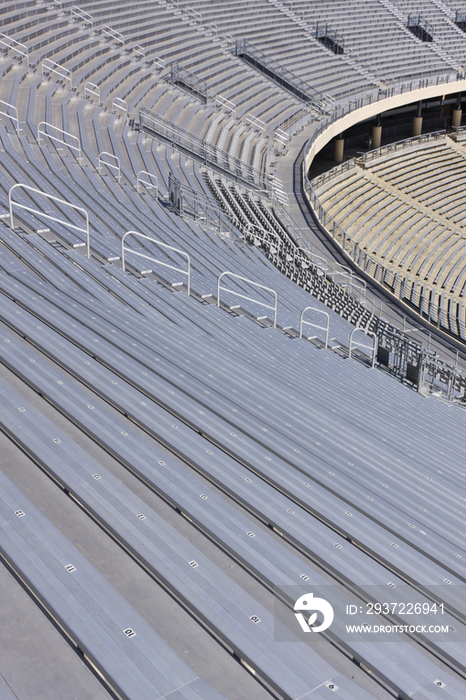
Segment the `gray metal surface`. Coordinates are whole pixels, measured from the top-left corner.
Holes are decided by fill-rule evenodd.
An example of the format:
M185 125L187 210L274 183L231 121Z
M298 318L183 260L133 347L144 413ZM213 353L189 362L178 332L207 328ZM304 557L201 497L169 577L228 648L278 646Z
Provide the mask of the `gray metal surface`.
M159 580L172 591L202 620L263 678L283 696L289 698L299 698L327 681L333 680L338 674L311 650L297 654L294 645L280 645L280 651L273 645L273 618L264 608L252 599L209 561L201 552L191 545L141 500L137 498L105 469L89 456L6 384L1 381L0 388L2 427L71 494ZM255 616L261 620L256 624L250 620Z
M67 403L63 403L63 391L67 392L71 389L66 387L67 383L57 384L57 379L53 383L49 381L45 383L41 380L41 390L46 392L46 395L54 395L59 403L66 411L76 415L79 403L82 403L82 407L76 419L82 425L94 426L89 429L110 445L111 449L120 451L123 450L122 455L126 454L125 462L130 464L140 472L147 475L145 478L149 480L153 479L154 471L154 467L144 467L142 461L138 460L137 467L134 460L136 455L141 453L142 446L140 437L135 434L133 438L131 438L131 431L127 429L122 432L118 427L114 425L114 418L108 422L108 428L103 432L100 428L97 432L98 423L95 418L98 414L102 417L102 410L99 406L89 409L82 399L78 402L78 394L75 393L75 389L71 387L72 393ZM426 663L422 656L417 657L413 666L411 661L403 655L397 645L391 650L389 657L385 652L378 649L372 649L370 644L360 645L354 645L353 653L358 657L364 659L364 663L373 668L376 675L380 674L384 677L389 679L397 688L406 689L404 692L411 692L416 687L420 687L418 684L421 678L433 678L432 673L435 674L435 670L428 671L428 665L421 673L417 682L413 685L414 679L419 672L414 669L419 669L424 667ZM174 488L173 484L163 476L166 472L166 457L162 454L163 462L160 467L155 467L158 473L156 489L162 489L162 493L168 493L170 498L183 512L187 512L206 527L206 523L209 532L213 532L218 537L220 532L220 536L224 541L227 536L227 542L234 542L229 534L232 528L237 529L235 513L231 515L231 524L223 526L219 532L217 522L219 518L223 521L226 508L220 503L214 519L210 517L206 520L206 510L209 510L215 502L211 493L202 486L202 493L209 494L208 500L199 501L199 486L194 487L193 498L186 502L186 490L188 482L186 482L186 476L182 477L185 485L181 488ZM233 488L238 495L241 492L237 490L241 488L244 492L243 498L250 509L252 494L249 487L255 486L251 483L242 487L244 480L241 476L239 480L229 478L228 485L229 492ZM39 373L39 366L46 367L46 375L51 371L43 362L39 362L39 358L33 358L37 361L31 364L27 358L23 365L24 374L29 374L32 382L36 382L42 372ZM302 539L302 543L299 547L308 547L310 541L314 542L314 546L312 557L315 558L316 554L315 543L316 545L315 533L315 529L319 524L314 523L312 531L309 532L309 538L302 538L303 534L300 527L305 527L302 519L294 532L295 540ZM258 561L256 554L251 560L251 556L249 555L248 565L264 570L264 561L273 561L276 557L276 546L271 549L261 552L261 557ZM267 521L275 524L281 531L285 530L291 532L293 517L288 516L283 520L274 508L274 513L271 521L271 512L266 515ZM338 563L338 556L335 560L337 550L334 549L335 536L329 538L330 539L327 547L322 550L322 555L327 564L332 559ZM367 577L369 570L366 564L359 565L358 572L361 581L367 582ZM18 345L10 356L9 364L18 362L21 355ZM300 568L287 559L286 567L293 568L296 572L294 581L298 581L300 574ZM272 578L270 571L266 576L274 582L282 580L289 580L287 573L284 578L282 572L277 580L277 572L274 573ZM348 554L346 569L348 570L348 566L353 570L354 562L354 553L350 551ZM147 453L147 463L150 464L152 460L150 455L153 455L153 448L148 448ZM170 466L170 473L176 468L178 475L178 479L181 478L179 470L173 462ZM257 503L261 509L264 502L264 494L256 504L255 508L257 513ZM277 562L279 569L286 572L287 568L283 569L285 559L282 564L278 558ZM127 442L128 438L133 439L129 446L121 447ZM249 548L251 542L259 541L258 537L248 541ZM120 446L116 447L116 440L120 440ZM337 537L336 541L341 541L344 547L344 541ZM311 574L310 580L315 580L314 574ZM414 652L410 650L410 658L412 659ZM113 439L110 438L109 431L113 434ZM119 391L121 394L121 385L119 382ZM266 571L270 566L270 564L266 564ZM128 434L121 437L121 432ZM344 554L344 549L337 552ZM309 575L309 570L305 570L306 575ZM160 415L156 422L160 423ZM326 528L321 531L322 536ZM238 545L237 543L234 545L237 550ZM178 430L183 427L179 424ZM90 418L85 417L86 412ZM29 370L24 369L29 366ZM382 664L381 659L385 659ZM402 669L406 666L406 671ZM243 541L242 547L245 546ZM57 398L61 394L61 398Z
M1 522L3 533L0 553L75 644L90 659L112 688L124 698L158 698L176 690L183 695L183 686L190 686L192 697L219 699L222 697L195 675L145 622L40 512L9 479L0 473Z

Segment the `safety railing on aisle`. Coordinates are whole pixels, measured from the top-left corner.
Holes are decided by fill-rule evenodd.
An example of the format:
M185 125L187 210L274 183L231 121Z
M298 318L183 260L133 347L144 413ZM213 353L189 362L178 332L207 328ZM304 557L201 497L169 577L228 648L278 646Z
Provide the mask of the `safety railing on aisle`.
M84 84L84 94L87 98L88 95L92 95L97 97L100 103L101 94L99 86L89 81Z
M225 271L218 277L217 284L217 306L220 307L220 291L224 291L269 309L274 311L274 316L273 327L276 328L278 297L276 291L272 289L251 280L243 277L231 272ZM274 306L267 305L263 302L226 287L221 286L221 281L224 276L229 276L270 292L274 295L275 302Z
M22 57L26 58L27 65L29 68L29 50L27 46L21 43L5 34L0 33L0 45L4 47L8 50L11 50L18 54Z
M84 209L67 201L22 183L17 183L10 188L8 195L10 222L11 229L14 230L14 221L13 208L21 209L59 223L64 226L83 233L86 235L86 243L75 244L73 247L77 248L86 245L87 249L87 257L90 258L90 246L89 217L87 211ZM34 207L16 202L12 199L13 191L19 188L34 193L65 206L69 207L78 212L84 215L85 221L85 227L81 227L62 219L60 219L45 212L34 208Z
M67 147L72 150L77 152L78 154L77 158L78 162L82 162L82 154L81 143L79 138L59 128L54 125L44 121L43 121L38 124L37 131L37 142L40 147L41 145L42 137L46 137ZM47 127L59 132L64 136L69 138L72 142L71 144L67 141L47 132ZM40 127L46 127L43 129Z
M158 199L158 180L156 176L146 171L142 170L137 173L136 186L137 192L140 193L143 191L140 187L140 185L144 185L147 190L151 189L155 189L155 199ZM147 180L142 177L147 176ZM155 179L155 185L153 182Z
M328 313L314 307L308 306L302 312L300 318L299 338L303 338L303 325L308 325L317 329L325 331L325 342L324 346L325 350L328 346L329 328L329 315ZM318 324L303 320L305 312L311 310L317 313L325 315L327 320L326 326L319 326Z
M102 166L105 165L109 168L117 171L117 175L118 183L122 182L121 181L121 174L120 159L114 155L104 151L104 152L99 153L98 160L98 167L97 169L100 175ZM105 156L115 161L116 163L108 162L101 157Z
M349 347L349 357L351 360L353 349L354 347L360 348L367 349L371 351L371 368L374 368L377 354L377 336L374 332L357 327L352 332L350 336ZM368 345L354 339L353 336L358 332L363 332L366 336L374 338L372 345Z
M2 100L0 100L0 115L5 116L15 123L15 128L18 134L22 129L20 126L19 117L17 108L13 105ZM12 110L14 113L14 115L9 114L7 110Z
M45 78L45 72L52 73L56 75L61 80L69 82L69 89L72 90L72 72L68 69L55 62L48 58L44 58L41 63L41 73Z
M137 256L144 258L163 266L181 273L187 276L187 293L190 297L191 283L191 267L190 256L185 252L151 237L136 231L129 230L123 235L121 245L121 250L122 270L125 271L125 251ZM161 247L172 251L186 258L187 260L187 269L185 270L166 263L146 254L135 251L124 245L125 238L130 235L136 236L150 241Z

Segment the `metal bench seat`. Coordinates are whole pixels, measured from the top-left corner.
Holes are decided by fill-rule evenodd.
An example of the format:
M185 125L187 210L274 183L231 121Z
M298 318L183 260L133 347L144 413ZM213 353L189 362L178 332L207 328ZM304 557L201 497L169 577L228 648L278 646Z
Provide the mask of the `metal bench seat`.
M77 647L90 658L104 678L107 684L124 698L137 700L161 698L175 691L186 700L221 700L222 696L197 676L170 648L143 619L86 560L11 481L0 472L1 521L3 532L1 546L2 553L19 577L38 597L53 619L57 621Z
M337 672L308 647L307 653L296 655L293 645L281 644L279 652L273 654L273 617L266 609L246 593L194 546L81 448L4 382L0 382L0 413L3 426L43 468L82 503L105 528L109 528L120 543L134 553L138 561L146 568L199 617L263 678L279 692L292 698L305 697L325 682L336 682ZM260 622L256 624L250 619L259 616Z
M110 353L107 347L107 352L109 352L108 358L107 356L106 358L105 356L101 354L102 359L103 358L106 363L111 362L115 362L117 366L118 364L117 351L113 351L112 349ZM285 449L285 444L282 437L281 441L283 444L281 451L286 458L287 453L291 456L295 450L293 448L293 443L291 443L288 449ZM243 419L241 418L242 414L242 412L238 414L240 415L235 415L234 417L236 422L241 419L241 421L245 420L245 421L244 425L248 427L249 430L250 424L250 418L248 419ZM302 459L296 455L297 456L293 456L293 460L295 463L299 462L305 465L306 461L305 457ZM328 459L327 448L323 447L318 449L317 452L319 452L327 459ZM271 435L269 439L267 435L263 435L265 436L262 436L262 441L266 443L270 442L270 440L272 440L271 445L273 444L273 435ZM380 485L377 485L377 479L376 479L372 488L374 488L382 494L384 493ZM405 500L405 502L407 506L411 506L412 504L412 500L413 499L409 498L407 500L402 498L402 502ZM136 374L131 370L132 381L134 381L137 377L137 372ZM122 369L123 373L127 372L129 370L125 370L124 367L128 365L125 362L123 366L122 364ZM346 470L349 472L353 474L354 474L354 468L350 469L352 470ZM186 379L182 381L181 387L185 386L185 383ZM210 401L210 397L204 397L204 400ZM261 411L255 411L258 413L258 417L260 417ZM80 335L80 343L82 339L82 335ZM201 388L200 387L201 395L203 393ZM316 451L315 446L312 451ZM365 480L367 484L367 475L365 479ZM215 399L213 406L215 402L219 399ZM351 441L350 437L346 438ZM306 466L306 470L310 469ZM213 393L210 390L209 394ZM57 319L58 321L58 316L55 316ZM90 346L91 348L92 346L92 341ZM145 385L143 384L142 383L141 387ZM380 456L379 459L383 459ZM442 524L442 530L443 528L443 522ZM95 346L93 347L97 347L99 346ZM148 380L144 380L145 382ZM342 435L342 439L344 439L343 437ZM189 381L192 382L192 380ZM166 399L163 400L166 401ZM400 498L400 496L397 497Z
M109 444L115 453L116 441L120 441L122 457L138 469L142 469L141 458L136 455L144 454L143 442L139 434L131 428L126 428L127 435L122 438L117 418L115 424L115 416L99 406L94 406L94 411L98 412L100 416L108 414L107 429L101 422L101 417L96 421L95 414L87 408L88 397L73 383L65 380L62 384L48 381L38 384L49 388L45 391L50 398L57 397L58 404L67 412L71 411L72 415L80 422L84 419L83 424L91 426L91 431ZM148 444L146 451L147 457L146 473L153 479L156 472L162 476L163 484L157 476L157 487L163 490L170 488L172 499L191 516L196 516L201 510L205 513L211 508L214 501L218 502L219 496L214 494L208 487L202 487L202 492L208 493L208 499L201 502L198 495L199 486L195 487L191 501L186 501L187 489L186 484L194 479L187 472L185 478L185 487L172 478L172 470L177 469L179 473L181 468L174 461L162 454L163 460L169 462L169 473L163 464L159 468L154 460L154 447ZM380 654L378 650L370 650L366 644L364 649L354 649L354 653L365 659L365 663L371 663L374 658L378 660L378 664L383 674L390 677L392 683L400 683L406 687L407 674L403 667L410 668L408 658L403 658L402 649L397 645L388 652L388 657ZM425 685L429 687L434 679L435 668L429 669L429 664L421 654L409 672L409 688L418 688ZM256 542L262 542L270 536L263 532L259 532L253 542L249 537L245 543L244 539L234 533L238 531L238 525L244 517L239 515L233 508L232 517L237 526L233 529L226 524L222 529L222 537L227 537L231 543L232 538L236 538L236 542L241 541L244 556L244 547L255 549ZM47 374L56 372L49 364L42 361L37 357L37 361L40 366L34 367L26 360L24 367L36 385L44 368ZM254 567L270 569L271 564L280 554L280 548L275 541L271 547L270 554L263 559L256 556L252 559ZM218 513L208 525L209 532L218 532L218 528L215 524L220 513L230 512L228 505L223 505L220 501ZM12 348L11 357L16 364L19 359L15 348ZM393 654L398 655L397 662L390 663L389 658ZM64 397L70 391L68 403L64 403ZM289 576L290 569L285 566L285 577ZM416 656L416 652L410 650L410 657L412 661L412 655ZM202 519L206 525L208 516L204 515ZM302 570L302 565L298 563L296 571ZM2 343L1 348L5 348L7 344ZM31 369L39 370L39 373L32 371ZM281 574L280 579L286 581ZM29 351L25 349L26 357ZM17 371L22 369L17 365ZM130 441L124 445L126 439ZM310 572L306 566L305 571Z
M280 490L290 493L290 484L296 482L293 488L294 498L303 499L303 492L301 484L303 478L302 473L307 472L310 476L315 475L316 462L310 470L308 462L309 456L306 456L306 450L292 450L292 444L283 436L281 436L281 441L284 445L289 444L288 450L282 449L281 451L286 459L287 452L289 452L288 461L293 453L297 454L291 459L295 465L300 467L295 477L291 478L291 474L285 475L290 471L286 467L272 464L263 464L264 455L268 454L267 448L257 447L250 444L249 445L230 437L228 425L222 426L222 421L217 418L205 409L202 414L202 431L206 434L210 434L217 443L221 436L221 443L226 450L240 458L240 460L262 473L269 473L268 479L272 478L272 482L276 484ZM195 416L199 414L195 404L185 396L175 393L170 395L171 389L162 394L156 392L158 402L162 399L163 405L168 407L172 406L171 410L183 416L190 424L194 424L200 420ZM151 425L158 425L157 431L162 430L162 426L165 421L155 405L149 410L148 403L143 410L138 407L139 402L135 398L134 408L137 412L136 418L139 423L146 423L149 419ZM109 390L114 396L110 401L115 402L115 396L120 394L122 388L120 380L116 383L120 385L118 389L112 389L110 380L105 379L105 374L100 364L100 371L102 376L89 379L89 385L94 387L98 392L103 391L107 397ZM251 432L251 427L247 428L247 425L252 426L251 419L251 415L242 417L244 412L236 410L235 422L239 423L238 428L243 422L242 431ZM67 344L61 344L67 348L66 355L69 359L61 357L60 363L66 362L66 366L70 367L70 363L75 355L81 351L75 350ZM143 382L139 382L141 387L146 393L151 392L151 383L148 372L147 375ZM193 447L197 438L188 430L185 437L185 450L189 444ZM127 387L125 394L125 402L126 412L128 412L130 403L130 395L133 391ZM168 422L165 430L169 431L163 438L166 442L168 435L173 434L173 426L170 425L170 419L168 416ZM149 412L154 410L158 412L158 418L148 419ZM268 432L272 434L269 439L264 439L263 443L274 442L273 432L268 427ZM176 431L185 431L182 425L177 425ZM388 553L387 556L391 557L393 551L388 544ZM353 467L352 470L353 475L358 475L358 469ZM324 456L326 450L322 450L322 457L328 461L328 455ZM114 366L118 366L118 360L115 354ZM383 546L381 541L378 545L387 551L387 546ZM397 551L395 560L399 560L400 553ZM390 475L386 475L386 480L390 481ZM327 483L333 482L329 479L327 474ZM175 435L180 436L182 432L177 432ZM347 520L342 514L343 522ZM356 521L352 519L351 523L354 525ZM61 353L60 348L55 353ZM87 375L91 370L86 370ZM261 466L254 466L256 463ZM325 466L322 472L325 473ZM306 468L303 466L307 463Z

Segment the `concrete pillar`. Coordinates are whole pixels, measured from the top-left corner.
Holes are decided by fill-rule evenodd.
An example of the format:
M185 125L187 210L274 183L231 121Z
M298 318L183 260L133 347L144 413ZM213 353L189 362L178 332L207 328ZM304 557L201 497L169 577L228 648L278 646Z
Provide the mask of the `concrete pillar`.
M454 127L461 127L462 111L461 109L454 109L452 112L452 119L451 126Z
M416 116L413 120L413 129L412 134L413 136L417 136L421 135L422 131L422 126L423 118L420 116Z
M372 129L372 148L379 148L381 145L382 126L373 126Z
M333 160L339 163L343 161L344 153L344 139L340 136L334 139L334 147Z

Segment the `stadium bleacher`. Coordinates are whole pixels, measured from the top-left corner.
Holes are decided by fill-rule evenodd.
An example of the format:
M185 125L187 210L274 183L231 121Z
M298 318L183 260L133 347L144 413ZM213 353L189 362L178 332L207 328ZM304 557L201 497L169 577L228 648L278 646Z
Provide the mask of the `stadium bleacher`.
M23 700L119 699L224 700L464 700L466 689L464 586L466 582L464 392L462 372L445 381L431 351L419 347L421 365L411 365L392 349L408 337L376 308L377 291L319 238L316 222L303 229L295 217L300 195L293 168L305 143L350 109L425 85L458 83L466 44L450 3L426 0L421 11L437 30L433 42L420 42L405 27L412 4L388 0L348 2L167 0L69 2L30 0L0 6L0 575L2 635L0 642L0 698ZM462 298L466 282L462 246L464 145L442 135L360 158L313 181L314 206L361 251L402 272L438 299L435 319L459 340L465 340ZM388 640L346 636L338 625L304 640L281 640L277 611L282 605L293 623L296 597L325 586L339 587L342 607L373 606L376 594L396 605L373 618L387 626L407 623L396 607L413 603L440 610L449 639L433 637L421 627L392 633ZM316 38L316 24L327 24L342 38L343 53L332 53ZM313 93L308 102L288 89L293 79ZM264 62L241 59L239 41Z

